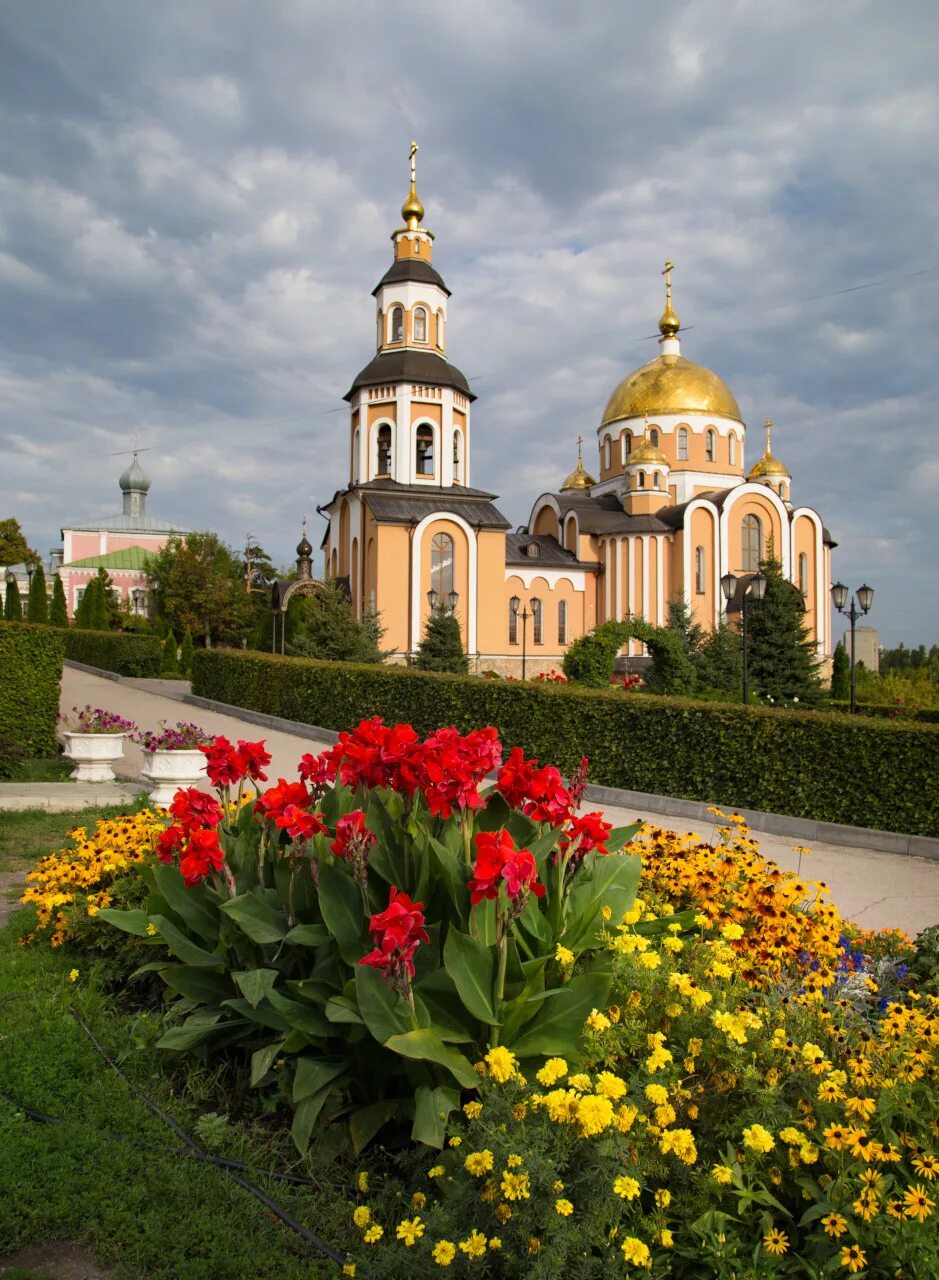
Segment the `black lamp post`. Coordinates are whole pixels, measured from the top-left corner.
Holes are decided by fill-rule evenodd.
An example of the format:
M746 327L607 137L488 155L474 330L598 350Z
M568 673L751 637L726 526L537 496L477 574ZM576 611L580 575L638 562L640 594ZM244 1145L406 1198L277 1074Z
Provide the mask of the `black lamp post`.
M871 607L874 590L865 584L857 589L856 598L852 595L850 609L845 609L849 591L843 583L838 582L832 585L831 592L834 604L837 610L850 620L850 714L856 714L855 669L855 633L857 620L868 613Z
M767 577L758 571L744 589L742 600L742 618L741 631L743 646L743 704L748 705L749 689L748 652L748 615L750 602L759 602L764 599L767 585ZM734 574L729 572L721 577L721 589L728 604L735 595L738 579Z
M520 617L522 621L522 665L521 676L523 683L526 678L527 650L527 621L531 615L526 607L519 611L520 600L517 596L513 596L510 601L510 606L513 615L516 619Z
M427 591L427 596L428 604L433 612L439 607L445 608L448 613L454 614L458 603L459 595L457 591L451 590L445 597L432 588Z

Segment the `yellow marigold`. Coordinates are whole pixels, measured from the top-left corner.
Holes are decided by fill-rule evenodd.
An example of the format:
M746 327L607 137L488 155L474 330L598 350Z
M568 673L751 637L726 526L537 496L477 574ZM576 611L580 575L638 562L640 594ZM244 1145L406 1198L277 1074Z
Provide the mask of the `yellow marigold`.
M604 1014L593 1008L585 1020L585 1024L590 1030L600 1032L610 1028L611 1024L609 1018Z
M614 1118L614 1125L620 1133L625 1134L629 1132L636 1120L639 1114L637 1108L627 1104L620 1107L616 1112Z
M737 941L743 938L744 934L744 929L739 923L733 922L726 922L721 929L721 936L727 941Z
M384 1230L379 1224L373 1224L364 1232L363 1239L366 1244L373 1244L378 1242L384 1236Z
M658 1233L658 1242L665 1248L673 1248L674 1238L672 1232L668 1228L662 1227Z
M492 1151L487 1148L481 1151L468 1154L464 1161L464 1167L473 1177L480 1177L491 1171L494 1166L494 1159Z
M608 905L604 905L601 909L601 916L603 920L608 922L612 916L612 910Z
M633 1200L640 1194L640 1185L638 1181L631 1177L625 1176L620 1176L615 1179L613 1186L613 1190L615 1194L626 1200Z
M761 1125L755 1124L743 1129L743 1143L749 1149L758 1153L767 1153L775 1147L775 1140L770 1132Z
M516 1174L507 1171L502 1174L501 1185L502 1195L506 1201L515 1201L530 1198L530 1188L529 1175L525 1173Z
M523 1163L523 1159L520 1155L512 1153L508 1156L506 1162L508 1168L515 1168L520 1167Z
M480 1115L483 1109L482 1103L478 1101L470 1101L464 1105L463 1110L468 1119L475 1119Z
M495 1215L499 1221L503 1225L511 1219L513 1215L513 1211L508 1204L502 1203L497 1206L495 1210Z
M568 1072L568 1065L563 1058L550 1058L536 1075L537 1081L545 1087L549 1087L565 1076Z
M527 1243L527 1252L533 1256L539 1254L541 1247L541 1243L539 1237L530 1237Z
M371 1221L371 1210L366 1206L359 1206L354 1210L353 1217L354 1224L359 1228L363 1229L368 1226Z
M441 1240L432 1250L432 1258L437 1265L443 1267L447 1267L451 1265L456 1253L456 1247L452 1242L445 1240Z
M79 975L79 971L76 967L70 970L68 977L70 982L74 982L78 979Z
M684 948L684 942L679 938L671 936L662 939L662 948L672 954L679 954Z
M158 930L156 926L151 922L146 925L146 931L147 935L152 937L158 935Z
M597 1076L595 1084L595 1091L599 1094L616 1102L627 1093L628 1089L624 1081L609 1071L603 1071Z
M419 1191L415 1191L411 1197L411 1203L414 1208L422 1209L426 1206L427 1198L423 1192Z
M369 1189L369 1177L367 1171L361 1171L357 1176L357 1186L360 1193L367 1193Z
M638 963L641 967L651 970L658 968L661 963L661 958L659 954L652 951L644 952L639 958Z
M651 1074L670 1064L673 1060L671 1052L661 1046L656 1046L650 1055L646 1058L645 1063L646 1068Z
M474 1228L467 1239L459 1242L459 1248L467 1257L476 1258L483 1256L486 1250L487 1243L487 1239L485 1235Z
M432 1167L428 1172L427 1176L432 1179L445 1175L445 1170L444 1166L439 1164Z
M582 1092L590 1092L593 1086L590 1077L587 1073L580 1072L573 1075L569 1078L569 1084L572 1088Z
M804 1140L804 1134L799 1130L791 1126L787 1126L780 1131L779 1136L780 1140L789 1145L800 1145Z
M626 1236L620 1246L625 1260L637 1267L644 1268L651 1268L651 1256L647 1245L636 1237Z
M674 1153L682 1162L691 1165L697 1160L697 1148L690 1130L686 1128L665 1130L661 1135L659 1143L660 1151L664 1154Z
M418 1215L411 1219L406 1219L399 1223L396 1229L396 1238L404 1243L406 1247L413 1247L424 1234L425 1226Z
M348 1262L343 1265L341 1274L346 1277L354 1278L356 1275L356 1264L353 1262Z
M513 1105L512 1110L513 1119L519 1122L525 1119L527 1112L527 1107L525 1103L520 1103Z
M722 1164L715 1164L712 1168L711 1173L711 1177L717 1182L722 1185L729 1185L732 1181L732 1171L730 1167Z
M490 1250L499 1250L502 1246L501 1238L497 1237L491 1237L488 1242L488 1246Z
M562 967L566 968L570 967L574 964L575 958L574 952L559 943L556 947L555 955L555 959Z
M558 1198L555 1203L555 1210L557 1214L564 1217L569 1216L573 1213L573 1205L570 1200L563 1198Z
M565 1190L565 1186L564 1182L557 1178L552 1185L552 1191L557 1195L558 1195Z
M651 1083L645 1087L645 1097L654 1105L662 1105L668 1101L668 1090L662 1085L655 1083Z
M671 1194L667 1189L662 1188L655 1191L655 1203L659 1208L669 1208L672 1199Z
M518 1068L518 1061L514 1054L501 1045L490 1050L485 1056L485 1062L493 1079L498 1083L505 1083L514 1077Z
M448 1146L452 1148L458 1148L462 1142L462 1138L458 1135L451 1137L448 1141Z
M612 1125L614 1116L612 1104L608 1098L594 1095L590 1095L579 1099L577 1105L576 1118L580 1133L586 1137L595 1136L603 1132Z

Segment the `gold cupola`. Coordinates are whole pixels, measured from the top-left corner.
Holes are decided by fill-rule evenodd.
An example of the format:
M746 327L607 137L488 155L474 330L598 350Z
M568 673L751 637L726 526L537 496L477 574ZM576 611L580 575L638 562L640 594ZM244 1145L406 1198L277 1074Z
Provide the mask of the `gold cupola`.
M419 145L412 139L410 151L410 188L406 199L401 208L401 214L408 230L416 230L424 216L425 209L416 191L416 155Z
M732 392L717 374L681 356L679 338L680 322L672 304L670 277L675 265L667 258L663 274L666 278L666 304L659 322L661 354L625 377L613 391L603 412L600 425L642 416L646 411L655 416L696 414L742 421L740 409Z
M649 466L660 466L671 467L668 458L657 446L653 445L648 435L649 430L647 422L643 437L632 450L626 460L625 467L642 465Z
M764 423L765 439L765 447L763 455L754 465L748 474L747 480L757 481L773 477L782 477L788 479L792 476L786 466L771 453L771 431L774 423L769 419Z
M576 468L565 480L560 487L560 491L579 490L591 489L598 482L583 468L582 455L583 436L579 436L577 441L578 447L578 456Z

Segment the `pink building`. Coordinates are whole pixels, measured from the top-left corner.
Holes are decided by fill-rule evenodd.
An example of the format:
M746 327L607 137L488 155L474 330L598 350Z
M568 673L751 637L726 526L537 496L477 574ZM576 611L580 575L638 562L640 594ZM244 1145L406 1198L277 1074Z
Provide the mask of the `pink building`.
M149 583L146 565L148 556L158 552L172 534L183 535L189 531L170 522L146 513L146 498L151 482L142 469L135 450L131 466L120 476L119 483L123 497L122 513L80 525L62 527L63 544L58 572L63 582L69 617L72 618L85 588L101 567L108 572L122 603L127 601L132 612L147 615Z

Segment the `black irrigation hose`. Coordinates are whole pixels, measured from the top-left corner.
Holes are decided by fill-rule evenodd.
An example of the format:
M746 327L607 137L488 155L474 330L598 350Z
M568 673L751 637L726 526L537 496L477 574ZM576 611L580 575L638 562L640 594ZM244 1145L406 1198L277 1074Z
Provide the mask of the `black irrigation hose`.
M133 1094L155 1115L179 1137L196 1158L207 1164L214 1164L224 1168L232 1179L251 1194L285 1225L322 1254L342 1267L347 1258L323 1242L295 1219L260 1188L244 1177L232 1167L236 1162L221 1161L207 1152L187 1134L177 1122L131 1082L118 1065L113 1061L74 1007L70 1005L70 1011L106 1064L118 1074Z

